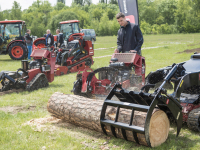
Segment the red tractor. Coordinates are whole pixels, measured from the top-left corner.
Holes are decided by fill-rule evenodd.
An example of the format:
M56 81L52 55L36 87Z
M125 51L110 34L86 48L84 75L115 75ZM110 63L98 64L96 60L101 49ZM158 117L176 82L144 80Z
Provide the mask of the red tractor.
M77 80L74 84L73 90L74 94L78 95L87 96L89 97L94 94L100 95L104 95L108 94L116 82L119 82L122 86L124 88L134 87L141 88L145 83L145 58L139 55L134 51L131 52L133 53L114 53L112 56L109 67L105 67L99 68L93 71L90 69L80 70L77 75Z
M70 20L66 21L63 21L59 23L60 25L60 30L63 34L64 41L64 45L66 46L68 42L72 41L73 40L72 36L77 35L79 35L84 36L82 35L84 34L80 33L79 22L81 21L77 20ZM45 47L46 43L45 45L45 38L44 37L36 39L33 43L33 51L37 46L37 48L41 48ZM54 42L58 41L57 40L57 36L55 34L54 38Z
M24 37L26 30L26 26L25 21L19 20L8 20L4 21L0 21L0 54L9 54L10 58L14 60L21 60L27 58L27 49Z

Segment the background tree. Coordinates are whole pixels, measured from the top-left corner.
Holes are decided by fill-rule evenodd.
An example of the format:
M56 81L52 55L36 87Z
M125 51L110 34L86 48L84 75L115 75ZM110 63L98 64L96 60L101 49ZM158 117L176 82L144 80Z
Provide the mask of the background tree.
M60 2L64 4L65 4L65 0L57 0L57 3Z
M116 0L109 0L109 4L118 4L118 1Z
M92 3L92 0L84 0L84 5L89 5L89 7Z
M82 6L84 5L84 0L74 0L72 1L76 4L78 4Z
M10 15L10 19L15 20L21 20L22 13L20 4L15 1L14 0L13 4Z

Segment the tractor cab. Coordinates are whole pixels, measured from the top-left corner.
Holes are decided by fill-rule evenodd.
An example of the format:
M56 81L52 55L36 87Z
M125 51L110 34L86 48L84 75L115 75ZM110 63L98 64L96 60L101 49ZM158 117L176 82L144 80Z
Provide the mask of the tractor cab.
M10 42L12 40L24 40L24 36L26 31L26 26L24 21L18 20L9 20L5 21L0 21L0 36L1 40L0 44L1 46L4 45L4 46Z
M70 39L70 35L75 35L80 33L79 22L81 21L77 20L70 20L68 21L64 21L60 22L60 30L62 34L63 32L63 38L66 46L68 42L72 40L68 40Z
M21 60L26 58L27 56L27 52L26 45L25 41L24 36L26 32L26 26L25 21L19 20L7 20L3 21L0 21L0 54L6 54L8 53L12 59L17 60Z

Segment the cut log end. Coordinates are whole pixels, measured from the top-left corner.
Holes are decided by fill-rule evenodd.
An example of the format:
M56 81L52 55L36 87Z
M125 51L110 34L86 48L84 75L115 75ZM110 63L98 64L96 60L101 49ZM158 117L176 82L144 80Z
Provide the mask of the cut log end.
M80 126L95 130L99 132L103 132L100 123L100 118L101 110L104 100L96 100L83 97L75 95L67 95L60 93L54 93L49 100L47 106L48 111L54 116L60 119L66 120L71 123ZM149 136L151 147L155 147L160 145L165 142L168 136L169 130L170 125L169 120L165 112L161 110L155 110L151 117L149 127ZM134 111L134 115L132 124L136 126L143 127L143 129L145 125L146 113L138 111ZM126 109L120 109L119 117L118 121L129 124L131 116L131 111ZM115 119L116 109L117 108L109 107L108 106L105 116L106 119L113 120ZM146 141L145 135L136 132L139 143L146 146L149 146ZM131 131L126 131L127 138L128 140L136 142ZM121 129L115 128L116 136L120 138L124 138L122 134ZM108 135L112 135L110 126L106 126L105 128Z
M151 117L149 128L149 133L151 146L154 147L158 146L165 142L168 136L170 125L169 119L168 118L165 112L161 110L159 110L154 113L153 114Z

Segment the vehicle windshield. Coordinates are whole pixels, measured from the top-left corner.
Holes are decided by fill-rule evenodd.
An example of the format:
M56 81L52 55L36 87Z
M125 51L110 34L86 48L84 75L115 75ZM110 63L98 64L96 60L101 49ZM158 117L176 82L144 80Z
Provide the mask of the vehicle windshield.
M65 40L67 40L70 35L75 33L79 33L79 28L78 23L70 23L66 24L61 24L61 31L63 34L64 41Z
M19 28L18 26L17 28L18 24L0 24L0 34L1 32L2 36L12 38L16 37L20 35L19 32ZM22 29L22 25L20 23L20 29Z

